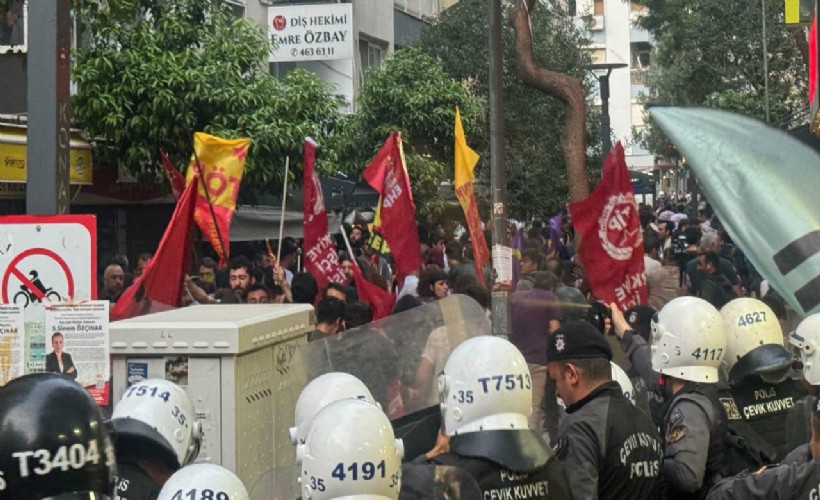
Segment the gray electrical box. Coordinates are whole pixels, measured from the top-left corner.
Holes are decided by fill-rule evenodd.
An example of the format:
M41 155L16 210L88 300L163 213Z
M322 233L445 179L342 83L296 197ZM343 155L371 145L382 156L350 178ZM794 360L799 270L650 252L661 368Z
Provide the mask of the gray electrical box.
M299 346L306 343L306 336L313 328L313 307L303 304L242 305L203 305L177 309L112 323L110 327L111 354L113 361L113 400L115 405L129 385L146 378L168 379L185 388L193 400L205 434L199 461L220 464L235 472L246 486L253 500L269 499L275 483L285 479L276 477L280 471L293 470L295 455L287 430L293 423L294 405L305 382L288 376L291 360Z

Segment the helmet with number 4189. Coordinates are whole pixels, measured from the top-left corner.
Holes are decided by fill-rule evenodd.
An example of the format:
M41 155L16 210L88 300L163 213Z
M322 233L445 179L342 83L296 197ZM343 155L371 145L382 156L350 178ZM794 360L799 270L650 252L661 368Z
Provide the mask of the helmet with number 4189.
M169 381L161 379L148 379L139 382L128 388L114 408L112 420L117 449L127 450L130 443L141 443L150 442L156 445L157 455L173 470L193 462L199 453L202 437L201 425L197 419L193 401L181 387Z
M401 486L401 461L404 454L403 441L395 439L393 429L386 415L376 405L357 399L344 399L332 403L320 410L313 419L304 444L297 444L297 461L301 466L300 480L304 500L359 499L397 499Z
M249 495L244 485L236 475L224 467L213 464L202 463L200 464L192 464L182 468L173 474L164 485L156 500L249 500Z
M707 301L694 297L687 296L676 298L666 304L656 315L652 322L651 362L653 370L665 375L684 380L705 383L716 383L718 379L718 369L725 354L727 343L724 323L717 309Z

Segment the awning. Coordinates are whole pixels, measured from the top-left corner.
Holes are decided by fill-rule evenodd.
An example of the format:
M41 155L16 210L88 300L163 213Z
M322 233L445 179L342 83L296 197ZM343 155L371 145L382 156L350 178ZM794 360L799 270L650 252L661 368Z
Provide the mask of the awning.
M279 239L279 231L281 208L266 206L239 206L234 213L230 231L230 241L259 241L267 239L274 240ZM286 210L283 237L303 238L303 212ZM328 215L328 225L330 234L334 234L339 232L342 221L341 215L331 211Z
M5 125L0 125L0 182L26 183L26 157L27 139L25 126ZM78 134L73 132L70 141L70 183L77 185L92 185L92 156L91 145L84 141Z

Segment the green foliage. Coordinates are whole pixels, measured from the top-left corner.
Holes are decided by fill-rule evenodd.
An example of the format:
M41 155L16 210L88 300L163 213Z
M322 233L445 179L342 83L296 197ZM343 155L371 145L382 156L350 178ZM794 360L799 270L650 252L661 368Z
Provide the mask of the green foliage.
M204 131L226 137L251 136L253 142L248 158L241 197L246 198L252 191L277 192L281 189L284 158L289 154L298 166L301 158L301 141L310 134L320 141L337 127L339 98L333 96L318 77L303 71L291 72L282 82L267 74L267 59L271 48L263 29L250 21L233 17L216 2L203 2L199 0L111 0L106 10L88 2L80 4L79 13L84 31L73 74L79 90L72 104L75 118L89 135L106 139L97 152L104 160L113 163L121 162L143 182L155 182L159 171L158 152L164 148L176 165L186 165L192 150L192 136L195 131ZM323 159L334 159L333 151L324 151Z
M444 205L438 194L438 187L442 182L453 178L454 117L456 105L460 108L465 131L471 131L480 127L479 119L483 114L482 102L473 95L469 85L461 83L449 77L437 62L417 48L409 48L396 51L383 67L368 70L359 96L356 113L346 122L345 133L334 139L344 159L341 169L357 176L394 129L401 132L407 166L419 217L431 219L441 215Z
M563 208L568 198L568 189L564 159L559 142L564 126L564 112L562 103L524 85L517 76L515 68L514 33L509 23L504 23L503 41L504 53L504 104L508 200L510 214L518 219L543 218ZM488 76L488 3L484 0L461 0L457 5L445 11L438 20L424 31L420 45L424 51L440 61L450 76L456 80L472 82L475 92L485 103L489 99ZM588 73L581 67L590 63L589 56L583 49L588 42L583 31L576 26L566 12L546 2L539 2L531 14L534 52L540 65L551 70L572 75L588 83ZM484 127L469 138L470 144L483 156L475 171L480 184L476 189L478 197L488 200L489 172L488 127ZM599 116L591 103L591 87L587 84L588 141L592 155L587 164L597 167L590 170L590 183L597 182L600 163Z
M656 42L647 79L648 93L640 98L645 103L714 107L733 111L765 120L765 106L761 2L729 2L717 0L637 0L650 9L639 23L654 35ZM794 117L806 108L807 70L792 32L782 22L783 4L781 0L766 0L769 77L769 99L771 122L779 126L790 125ZM641 138L650 150L661 155L668 153L668 141L658 129L650 123Z

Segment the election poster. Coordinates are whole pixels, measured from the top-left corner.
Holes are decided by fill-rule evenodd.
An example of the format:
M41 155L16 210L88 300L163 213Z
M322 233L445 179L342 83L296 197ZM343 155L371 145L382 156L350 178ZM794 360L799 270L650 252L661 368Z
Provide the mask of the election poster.
M24 307L17 305L0 305L0 387L15 378L24 374Z
M87 389L98 405L107 405L109 399L110 377L109 350L109 307L107 301L89 301L84 303L48 305L45 309L45 371L61 374L74 380Z

